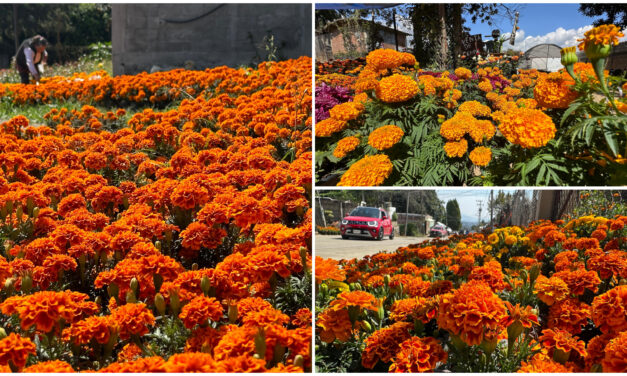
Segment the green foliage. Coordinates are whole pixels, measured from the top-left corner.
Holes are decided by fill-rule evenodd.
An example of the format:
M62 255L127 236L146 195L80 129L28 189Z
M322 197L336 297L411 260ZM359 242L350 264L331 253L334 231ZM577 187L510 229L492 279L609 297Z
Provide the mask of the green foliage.
M405 236L418 236L419 234L417 226L415 223L408 223L406 226L403 222L403 224L399 224L399 231L400 235ZM407 227L407 231L405 231L405 227Z
M308 272L301 275L292 275L287 279L280 282L275 292L275 307L288 315L292 315L302 308L311 308L312 286L312 280L311 273Z

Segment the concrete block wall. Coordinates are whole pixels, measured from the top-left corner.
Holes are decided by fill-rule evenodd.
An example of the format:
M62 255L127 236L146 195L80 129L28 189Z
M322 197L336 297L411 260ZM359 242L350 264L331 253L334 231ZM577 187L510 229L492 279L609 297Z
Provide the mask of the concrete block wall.
M224 65L233 67L256 64L266 59L267 53L264 48L263 38L273 34L279 57L286 59L312 55L312 15L311 4L112 4L112 42L114 75L134 74L144 71L149 71L154 65L168 69L193 65L193 70Z

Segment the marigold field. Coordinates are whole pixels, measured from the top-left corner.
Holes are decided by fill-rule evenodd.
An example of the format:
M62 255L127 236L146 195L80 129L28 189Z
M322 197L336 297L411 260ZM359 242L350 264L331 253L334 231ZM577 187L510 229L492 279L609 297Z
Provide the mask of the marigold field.
M374 50L364 59L319 63L316 67L316 178L319 185L362 186L392 185L425 186L460 185L574 185L627 185L627 82L624 77L612 76L603 68L612 48L624 34L615 25L603 25L586 32L580 40L579 50L584 51L589 63L579 62L575 46L562 49L562 70L551 73L517 69L520 56L491 56L481 62L466 58L464 65L453 70L438 72L421 69L413 54L387 49Z
M594 211L605 215L578 215L553 222L544 220L534 222L526 227L505 227L486 232L409 245L392 252L382 252L362 259L340 260L316 258L316 369L321 372L431 372L627 372L627 218L624 204L618 203Z
M40 85L0 84L0 101L17 106L51 106L42 125L19 115L0 124L0 370L30 372L98 371L103 372L300 372L311 370L311 94L311 58L261 63L258 67L234 69L222 67L200 71L175 70L167 72L111 77L101 72L43 79ZM84 104L79 110L64 109L63 102L71 100Z

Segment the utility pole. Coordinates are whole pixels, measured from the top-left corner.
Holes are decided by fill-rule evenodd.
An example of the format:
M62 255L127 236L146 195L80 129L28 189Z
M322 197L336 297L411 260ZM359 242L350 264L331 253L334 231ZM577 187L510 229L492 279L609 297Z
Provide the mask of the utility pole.
M490 210L490 228L491 230L494 228L493 221L493 216L494 202L494 198L493 196L494 190L491 190L490 195L490 204L489 202Z
M410 196L410 192L408 189L407 193L406 210L405 227L404 236L407 236L408 221L409 215L409 204Z
M482 200L477 200L478 210L478 223L480 227L481 222L482 204Z
M321 196L318 196L319 204L322 218L324 227L327 227L325 215L324 210L322 205Z

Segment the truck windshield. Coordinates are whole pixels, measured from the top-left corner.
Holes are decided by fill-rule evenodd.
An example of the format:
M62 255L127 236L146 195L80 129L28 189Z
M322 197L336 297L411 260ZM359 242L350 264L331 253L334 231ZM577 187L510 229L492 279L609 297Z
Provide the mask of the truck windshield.
M379 218L380 212L380 210L375 208L361 207L357 207L349 214L352 216L357 216L364 217Z

